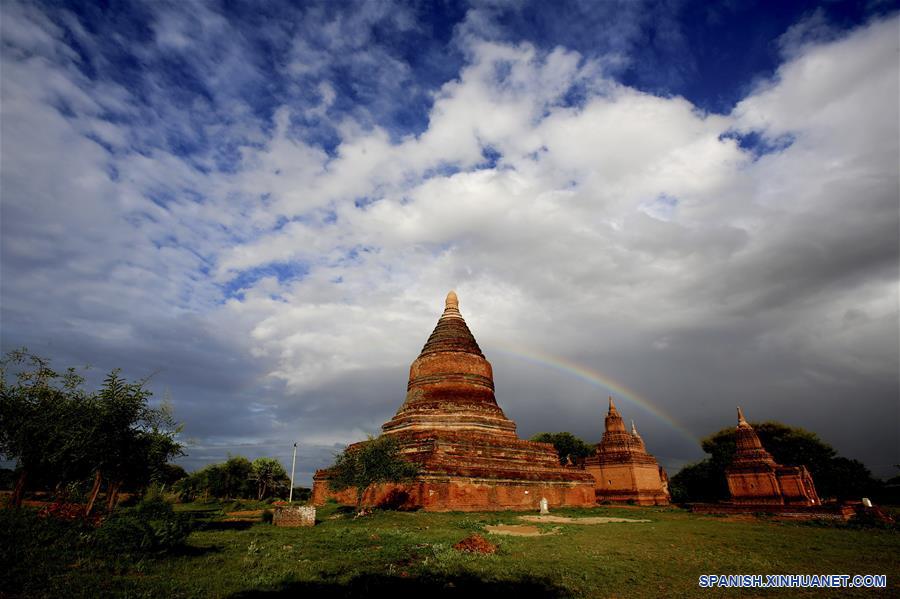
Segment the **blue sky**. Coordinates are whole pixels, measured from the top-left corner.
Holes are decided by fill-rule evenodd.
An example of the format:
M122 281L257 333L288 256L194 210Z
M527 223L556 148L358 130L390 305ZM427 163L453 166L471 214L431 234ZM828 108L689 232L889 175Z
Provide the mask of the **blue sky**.
M898 6L891 2L321 2L6 2L0 5L0 229L0 340L4 351L24 345L62 365L89 364L96 373L119 366L135 379L155 372L151 384L158 397L170 396L189 442L189 468L236 453L285 457L299 440L301 481L328 462L336 448L377 431L403 401L407 370L433 326L447 290L458 290L462 311L495 369L499 402L526 437L548 427L599 440L606 390L515 356L540 353L578 364L630 388L698 438L731 424L737 403L755 420L776 419L810 429L883 476L900 460L898 381L898 137ZM624 397L621 409L672 473L702 453L663 418Z

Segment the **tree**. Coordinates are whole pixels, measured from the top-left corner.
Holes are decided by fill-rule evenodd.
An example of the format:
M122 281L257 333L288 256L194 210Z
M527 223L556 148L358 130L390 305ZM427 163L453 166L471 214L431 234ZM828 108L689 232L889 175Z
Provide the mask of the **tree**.
M188 474L182 466L175 464L165 463L159 474L159 479L155 482L159 482L162 485L170 487L176 484L180 481L188 477Z
M23 349L10 351L0 363L0 453L6 459L17 460L16 477L10 504L19 507L27 484L45 484L72 480L83 475L89 451L85 427L90 423L88 399L82 388L84 380L72 368L61 374L51 369L47 361ZM9 380L10 371L16 371L13 380Z
M252 463L245 456L229 456L228 460L221 466L220 474L221 478L217 485L219 493L214 496L229 498L240 498L251 497L253 494L252 475L253 471Z
M250 498L262 499L275 494L286 494L289 487L289 479L280 463L275 458L261 457L251 462L244 456L230 456L226 462L217 464L210 464L190 474L180 478L172 487L179 494L182 501L191 501L201 496L225 499Z
M182 502L188 502L193 501L202 495L208 496L208 483L207 468L204 468L188 475L175 483L173 487Z
M252 466L251 478L257 483L257 500L262 500L269 494L287 490L289 485L289 479L283 467L277 459L265 457L261 457L253 461Z
M592 455L595 451L595 447L586 443L581 439L568 432L559 432L555 433L543 432L533 436L530 440L534 441L552 444L558 453L560 464L566 464L570 456L574 459L586 457Z
M752 424L766 450L770 452L776 462L785 465L804 465L809 469L820 497L841 500L871 494L879 489L880 484L861 462L839 456L835 450L813 432L772 421ZM725 471L730 464L735 451L735 432L733 426L721 430L701 441L702 449L711 456L698 463L685 467L671 479L670 486L674 501L708 501L723 500L729 497Z
M83 390L84 379L70 367L63 375L52 370L46 360L23 349L8 353L0 364L0 454L17 462L17 477L12 499L13 505L20 505L26 484L56 486L57 491L64 490L69 483L77 483L89 477L93 479L86 512L90 513L104 479L107 483L108 508L113 508L120 487L127 482L140 489L162 473L169 458L181 454L181 445L175 439L178 430L168 406L149 407L150 392L144 388L145 381L130 382L121 378L117 369L107 376L101 389L93 394Z
M366 441L352 445L337 456L334 464L329 470L329 487L336 492L351 488L356 491L356 507L358 513L361 509L364 494L371 486L382 483L398 483L413 479L419 472L418 465L404 460L400 457L399 446L393 436L383 435L375 438L371 437Z
M159 482L169 458L182 455L181 446L174 438L180 429L176 425L167 404L159 408L152 408L147 404L152 393L144 387L146 381L129 382L120 377L117 368L105 378L103 387L95 396L96 425L93 431L92 446L94 450L94 483L85 511L89 514L96 498L102 479L107 479L107 511L113 509L122 486L130 483L136 487L142 487L151 482Z

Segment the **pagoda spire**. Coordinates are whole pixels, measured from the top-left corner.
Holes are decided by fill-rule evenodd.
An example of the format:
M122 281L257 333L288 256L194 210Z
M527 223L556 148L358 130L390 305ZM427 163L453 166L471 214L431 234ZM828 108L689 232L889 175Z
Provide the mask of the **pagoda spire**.
M462 317L459 311L459 305L458 296L452 289L447 295L445 301L445 308L441 318L462 318Z
M735 440L736 448L732 465L735 466L751 463L764 463L774 465L775 463L772 457L764 448L756 432L745 418L742 410L739 406L737 409L739 422L736 428L736 435Z
M608 415L611 416L616 415L614 416L619 416L619 414L613 400L612 396L608 397L609 404Z
M444 310L434 330L420 353L420 357L429 354L439 352L463 352L473 354L482 358L484 357L474 337L467 326L459 310L459 303L458 296L453 290L446 295Z
M642 452L646 451L645 445L642 439L637 430L633 418L631 421L631 433L632 439L636 447Z
M605 419L605 431L615 431L625 433L627 433L623 419L617 410L612 397L609 395L609 406L608 413Z

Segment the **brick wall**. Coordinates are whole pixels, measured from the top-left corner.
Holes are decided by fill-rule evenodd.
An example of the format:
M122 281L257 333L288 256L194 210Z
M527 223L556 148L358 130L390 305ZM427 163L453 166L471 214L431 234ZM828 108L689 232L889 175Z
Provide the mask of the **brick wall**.
M316 517L316 508L313 506L275 506L273 516L273 524L276 526L289 527L314 526Z

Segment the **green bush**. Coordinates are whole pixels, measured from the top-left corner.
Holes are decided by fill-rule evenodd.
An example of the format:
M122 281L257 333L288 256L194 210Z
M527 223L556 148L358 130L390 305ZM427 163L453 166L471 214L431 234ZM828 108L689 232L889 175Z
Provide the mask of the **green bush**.
M40 517L35 510L24 508L0 510L0 596L7 592L10 596L29 596L30 590L45 585L48 578L63 572L66 564L78 559L92 532L91 527L78 520L74 521Z
M157 495L146 499L133 508L118 511L104 521L94 535L97 546L102 550L127 554L167 552L183 545L191 529L188 519L174 512L170 504Z
M113 552L117 551L124 554L133 554L151 550L154 543L154 532L148 521L142 518L132 510L121 510L105 520L95 533L94 538L97 547L106 552Z
M148 495L134 507L134 511L146 520L152 520L165 519L173 515L173 506L159 495Z

